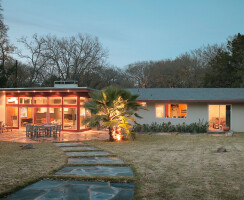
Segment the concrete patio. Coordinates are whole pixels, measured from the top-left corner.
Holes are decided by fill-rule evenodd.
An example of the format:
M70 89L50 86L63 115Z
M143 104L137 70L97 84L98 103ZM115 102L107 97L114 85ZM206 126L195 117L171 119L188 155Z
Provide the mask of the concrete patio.
M54 137L26 137L26 135L25 130L14 130L11 132L12 131L1 133L0 134L0 141L18 142L21 143L29 143L48 142L63 142L74 141L93 140L104 140L108 139L108 132L105 130L100 130L98 131L94 130L90 130L82 132L75 132L61 131L61 132L60 136Z

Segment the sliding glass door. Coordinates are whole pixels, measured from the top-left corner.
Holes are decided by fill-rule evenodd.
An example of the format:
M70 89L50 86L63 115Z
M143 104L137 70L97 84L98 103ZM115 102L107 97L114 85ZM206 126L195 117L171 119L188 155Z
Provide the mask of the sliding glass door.
M209 105L209 129L216 130L221 130L226 126L230 127L230 121L231 113L230 115L231 107L230 105Z

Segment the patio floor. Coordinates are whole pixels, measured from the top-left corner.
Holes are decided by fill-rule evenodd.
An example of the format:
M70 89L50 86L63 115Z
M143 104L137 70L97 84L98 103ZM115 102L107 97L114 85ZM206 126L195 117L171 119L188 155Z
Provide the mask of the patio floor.
M0 134L0 141L18 142L21 143L29 143L48 142L55 142L70 141L74 141L93 140L104 140L108 139L108 132L105 130L98 130L100 131L90 130L82 132L75 132L61 131L61 132L60 136L54 137L35 137L29 138L31 137L26 137L26 134L24 130L14 130L11 132L12 131L1 133Z

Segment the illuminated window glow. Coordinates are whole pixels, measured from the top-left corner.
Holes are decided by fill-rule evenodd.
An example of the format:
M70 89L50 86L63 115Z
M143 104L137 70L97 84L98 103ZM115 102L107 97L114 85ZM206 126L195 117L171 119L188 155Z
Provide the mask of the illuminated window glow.
M18 104L18 97L7 97L7 104Z
M187 104L165 104L165 117L168 118L186 118L187 114Z
M163 118L164 114L164 104L156 104L156 118Z

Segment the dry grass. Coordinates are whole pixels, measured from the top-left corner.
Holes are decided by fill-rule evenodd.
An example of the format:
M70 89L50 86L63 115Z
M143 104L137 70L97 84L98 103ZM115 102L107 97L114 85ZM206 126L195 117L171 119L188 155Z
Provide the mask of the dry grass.
M163 136L149 135L139 136L135 142L120 142L114 143L102 141L88 141L87 143L108 151L119 156L119 157L132 164L136 173L137 182L136 186L135 199L150 199L154 200L171 199L217 199L221 200L226 199L244 199L244 134L233 137L221 137L199 136ZM221 146L226 147L228 152L224 153L216 153L217 148Z
M12 191L20 187L39 179L44 176L59 168L66 163L66 157L63 151L60 150L60 148L51 143L43 143L33 144L35 149L21 150L20 145L27 145L25 144L6 142L0 142L0 195L7 192Z

